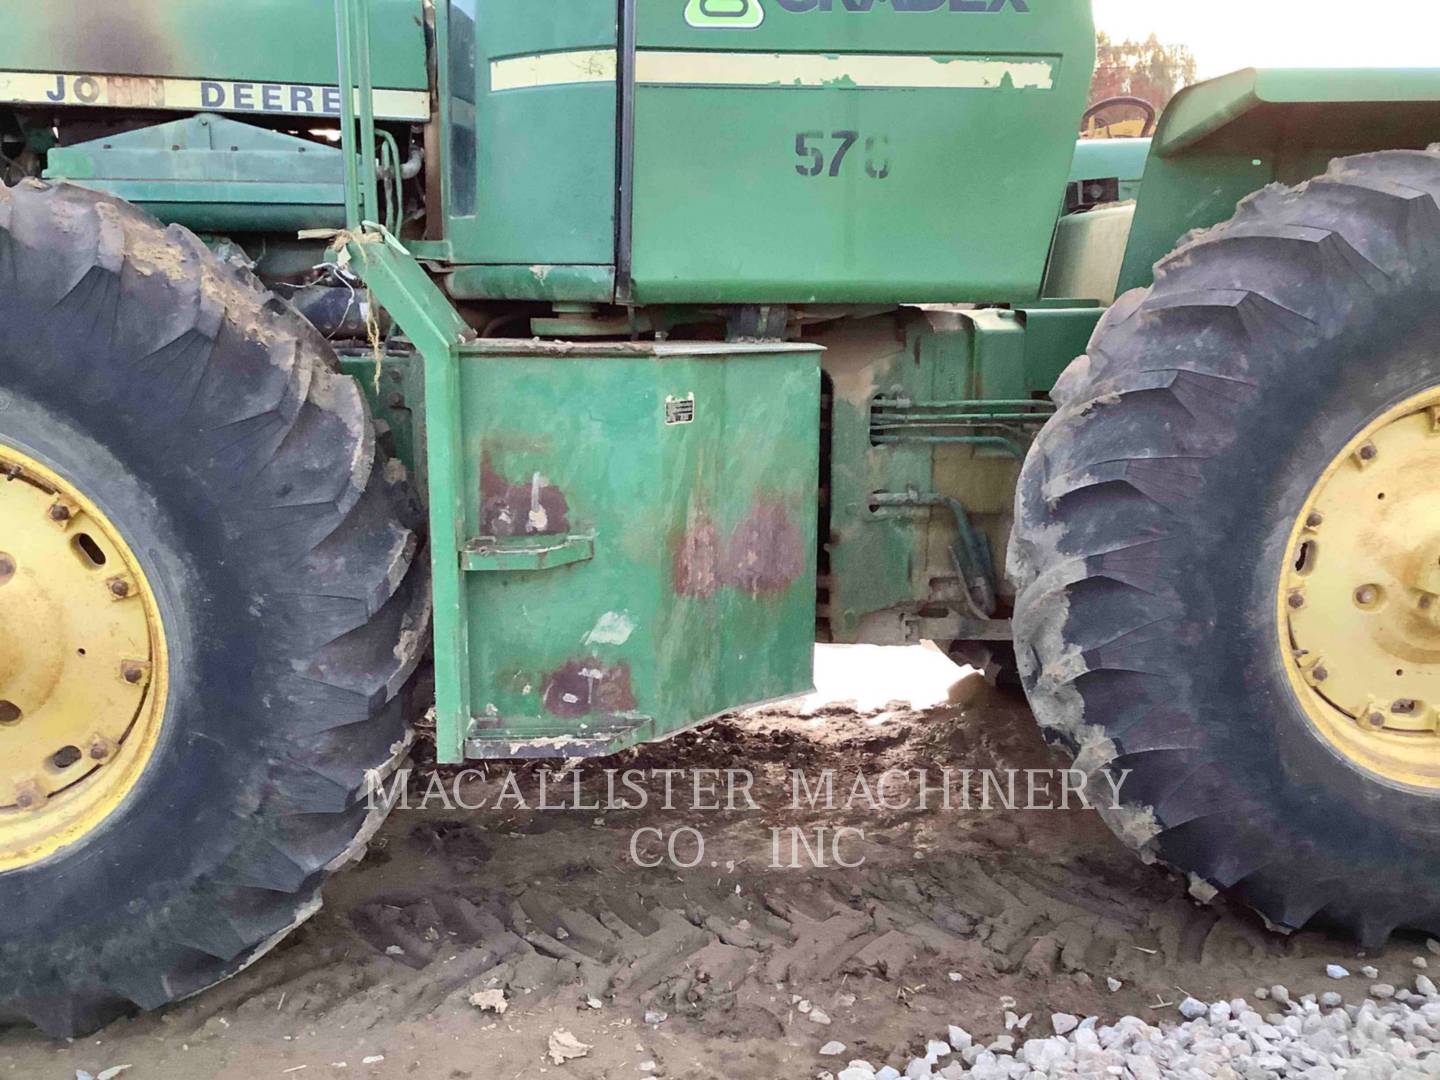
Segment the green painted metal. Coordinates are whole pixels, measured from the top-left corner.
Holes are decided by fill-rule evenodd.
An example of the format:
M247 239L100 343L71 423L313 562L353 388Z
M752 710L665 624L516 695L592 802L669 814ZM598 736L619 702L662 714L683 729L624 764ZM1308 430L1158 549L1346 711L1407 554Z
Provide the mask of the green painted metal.
M542 536L538 541L526 538L518 542L497 540L471 540L461 551L462 568L468 572L495 572L504 573L547 570L591 560L595 554L595 539L593 534L561 537Z
M816 336L827 349L823 367L831 382L829 528L820 613L831 641L895 644L930 638L944 641L1002 637L1009 598L1001 570L1008 536L1014 483L1027 443L1054 409L1046 397L1061 369L1082 352L1104 310L1094 303L1054 301L1052 305L1017 310L907 311L851 321ZM976 585L981 560L993 585L993 600Z
M1113 139L1082 139L1077 141L1069 179L1071 184L1082 184L1088 181L1107 180L1118 180L1117 196L1119 200L1130 200L1138 197L1152 143L1150 138L1117 138Z
M189 118L54 149L49 154L45 178L67 180L124 198L167 222L180 222L198 231L278 231L341 226L344 222L345 178L340 150L204 112Z
M423 366L407 353L382 355L378 366L373 351L341 348L339 355L341 370L356 379L367 399L373 416L383 421L388 451L405 466L419 491L426 490L424 443L425 424Z
M1099 206L1079 213L1066 214L1058 222L1044 287L1046 297L1082 297L1097 303L1109 304L1117 297L1121 270L1126 254L1136 208L1133 202Z
M462 572L458 555L464 543L464 496L462 491L461 394L457 348L475 335L424 269L389 234L372 228L343 248L349 266L361 275L377 300L414 343L424 366L424 485L427 494L432 577L437 730L453 735L467 730L470 716L470 623L462 605Z
M456 300L502 299L602 303L610 303L615 297L615 270L613 265L600 266L529 264L519 265L459 266L445 278L446 291Z
M1333 157L1391 148L1423 148L1440 140L1440 70L1246 70L1183 90L1166 109L1155 136L1120 281L1121 290L1149 285L1153 267L1190 229L1210 227L1231 217L1238 201L1272 182L1300 183L1324 172Z
M36 72L206 80L225 85L226 106L254 112L288 111L288 94L267 102L260 84L337 86L334 14L329 4L280 0L189 0L163 4L150 0L108 0L98 7L90 0L47 0L43 3L7 5L0 42L0 72ZM423 91L428 88L422 0L371 0L375 37L385 45L375 56L374 82L379 87ZM135 107L154 107L157 103L147 97L136 97ZM237 82L243 89L240 107L234 100ZM147 88L134 84L137 94Z
M810 690L814 618L818 457L819 349L811 345L696 343L585 344L485 340L458 349L463 426L464 558L463 607L472 630L468 656L475 724L459 731L441 718L436 734L440 758L598 755L668 734L727 709Z
M617 87L613 74L618 10L615 0L512 0L437 0L437 12L444 24L446 62L440 67L446 126L446 233L456 263L614 266L616 237ZM548 85L512 87L491 77L496 63L522 63L525 57L609 50L610 79L583 81L583 70ZM509 277L526 291L522 273ZM586 283L583 272L571 281Z
M638 0L634 146L633 295L640 302L848 302L973 300L1021 302L1036 298L1089 84L1095 46L1089 0L1061 0L976 13L933 4L926 10L876 4L868 12L766 2L764 23L751 31L693 28L673 0ZM698 61L719 52L748 85L687 84L687 64L658 65L656 54L681 50ZM977 86L945 88L880 86L948 77L963 83L974 73ZM1040 86L1017 86L1009 71L1025 63L1045 70ZM983 89L985 65L995 65L995 85Z

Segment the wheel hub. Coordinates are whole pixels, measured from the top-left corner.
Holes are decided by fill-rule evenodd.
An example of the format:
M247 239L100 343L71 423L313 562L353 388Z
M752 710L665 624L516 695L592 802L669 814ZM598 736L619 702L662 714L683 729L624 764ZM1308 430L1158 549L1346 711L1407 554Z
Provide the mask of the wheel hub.
M108 518L72 484L22 453L0 444L0 872L33 863L82 838L107 818L135 785L156 744L163 717L167 683L165 643L154 595L133 553Z
M1429 391L1383 414L1348 444L1316 483L1295 525L1279 592L1279 625L1293 689L1320 734L1338 751L1368 770L1396 783L1440 790L1440 391Z

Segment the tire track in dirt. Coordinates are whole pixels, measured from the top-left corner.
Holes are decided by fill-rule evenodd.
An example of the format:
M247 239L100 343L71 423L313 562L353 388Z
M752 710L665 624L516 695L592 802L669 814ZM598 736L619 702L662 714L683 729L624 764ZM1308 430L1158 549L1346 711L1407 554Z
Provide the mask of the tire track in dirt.
M331 884L326 911L264 963L207 995L103 1033L120 1055L157 1035L188 1045L187 1072L135 1074L255 1077L305 1062L319 1075L359 1044L389 1047L376 1075L539 1077L547 1035L564 1026L593 1049L563 1067L564 1076L633 1078L641 1061L655 1061L655 1075L695 1077L815 1076L818 1046L836 1037L869 1061L899 1060L917 1051L913 1034L959 1023L983 1037L1002 1033L1004 1011L1168 1017L1185 993L1217 999L1283 981L1296 993L1320 989L1327 961L1353 962L1354 950L1314 932L1283 939L1223 905L1203 907L1169 873L1137 863L1090 810L947 812L937 807L796 809L789 797L790 770L879 773L890 768L1044 769L1066 767L1039 739L1021 701L1001 695L956 708L865 717L841 710L810 718L771 709L587 768L586 797L603 792L603 769L751 769L756 810L645 809L537 811L538 766L517 769L514 782L532 809L397 811L364 866ZM864 828L846 853L866 858L860 868L771 869L770 827ZM703 830L706 861L693 869L633 866L630 843L636 828ZM409 781L412 797L459 773L422 764ZM472 802L502 788L503 771L461 780ZM503 1017L473 1008L471 993L500 989L509 1005ZM0 1036L0 1059L34 1049L35 1035Z

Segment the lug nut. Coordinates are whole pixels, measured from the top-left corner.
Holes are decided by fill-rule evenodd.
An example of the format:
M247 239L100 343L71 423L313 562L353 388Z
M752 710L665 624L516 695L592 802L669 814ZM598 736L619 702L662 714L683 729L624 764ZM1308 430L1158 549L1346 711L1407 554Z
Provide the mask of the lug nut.
M121 674L123 680L127 683L132 685L137 684L143 679L143 668L136 664L128 662L122 665Z
M1292 593L1288 599L1288 606L1293 609L1299 609L1303 607L1305 603L1304 596L1299 593Z
M112 595L117 598L126 598L130 593L130 587L128 583L122 579L114 579L109 584L109 588Z
M1328 670L1322 666L1323 667L1316 667L1312 673L1314 681L1318 682L1322 682L1328 679Z
M26 811L37 809L44 801L45 795L37 783L33 780L28 780L18 785L15 804L19 809Z
M1371 712L1366 714L1365 719L1367 725L1373 729L1379 730L1385 726L1385 718L1383 714L1379 712Z
M1373 444L1368 443L1359 448L1358 455L1361 460L1367 462L1373 461L1377 456L1378 452L1376 448Z
M72 515L70 508L60 503L55 503L49 509L49 518L53 521L59 523L69 521Z
M1323 516L1317 512L1311 512L1306 518L1305 526L1310 529L1318 529L1323 523Z
M91 760L101 762L108 760L113 756L117 748L113 741L103 736L97 735L91 737L88 748L88 755Z

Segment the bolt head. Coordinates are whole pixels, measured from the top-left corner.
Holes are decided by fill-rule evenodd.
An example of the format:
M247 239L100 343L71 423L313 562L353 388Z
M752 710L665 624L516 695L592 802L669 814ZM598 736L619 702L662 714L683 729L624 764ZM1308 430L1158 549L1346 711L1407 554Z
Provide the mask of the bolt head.
M71 510L67 507L61 504L54 504L49 509L49 516L52 521L59 522L64 522L70 520L71 516Z
M1385 727L1385 719L1384 715L1378 712L1372 712L1366 715L1366 721L1370 727L1377 729Z
M1299 609L1304 606L1305 600L1302 594L1296 593L1290 596L1287 601L1288 605L1291 609Z
M122 666L122 677L125 682L133 685L139 683L143 677L143 670L140 666L133 664L126 664Z
M1328 670L1322 666L1323 667L1316 667L1313 672L1313 677L1316 682L1322 682L1328 679Z
M1367 461L1373 460L1377 455L1378 451L1372 444L1366 444L1359 449L1359 455L1362 460Z
M128 596L130 592L130 587L128 583L123 580L115 580L110 583L110 591L116 598L123 598Z
M1305 524L1307 528L1316 529L1322 525L1324 520L1323 516L1317 512L1311 512L1307 517Z

